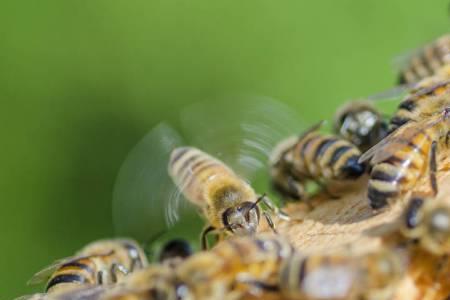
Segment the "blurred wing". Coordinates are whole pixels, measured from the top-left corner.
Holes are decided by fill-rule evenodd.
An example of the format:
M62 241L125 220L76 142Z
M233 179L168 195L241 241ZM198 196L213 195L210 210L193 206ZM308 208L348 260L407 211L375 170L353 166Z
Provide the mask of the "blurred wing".
M379 142L362 154L358 161L360 163L362 163L370 160L372 164L376 163L375 160L379 160L384 156L381 154L385 152L383 151L391 141L394 136L397 132L398 131L394 131L394 132L384 138Z
M54 272L63 264L77 258L72 256L73 257L68 257L56 260L51 264L38 272L32 276L32 277L27 283L27 285L31 285L40 284L47 281Z
M14 300L41 300L48 299L47 295L43 293L38 293L36 294L26 295L15 298Z
M367 100L378 103L388 101L397 101L399 102L404 99L405 96L409 93L411 89L415 87L415 84L403 84L384 91L379 92L370 96L366 97Z
M49 295L45 298L48 300L94 300L103 299L104 297L111 288L110 286L98 286L82 287L78 289L56 294L57 295Z
M181 124L184 131L189 138L193 145L222 160L241 176L248 180L254 180L260 171L267 172L267 165L270 154L276 144L285 138L302 131L304 127L293 109L274 99L265 96L243 95L229 95L194 104L183 110L181 114Z
M142 241L153 237L158 234L167 230L166 220L171 226L178 218L178 207L180 196L168 173L168 164L171 151L182 144L182 138L173 128L166 124L162 123L151 130L130 152L121 167L115 183L113 195L113 219L118 235L131 236Z

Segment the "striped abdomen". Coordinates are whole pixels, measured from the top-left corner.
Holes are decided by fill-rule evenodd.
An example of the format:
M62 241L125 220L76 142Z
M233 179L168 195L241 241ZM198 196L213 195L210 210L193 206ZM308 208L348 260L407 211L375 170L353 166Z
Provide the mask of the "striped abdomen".
M257 237L244 237L229 239L218 244L212 251L215 254L229 264L229 269L228 273L232 273L236 274L243 273L250 275L255 281L260 283L260 288L269 290L278 289L278 275L281 264L293 254L295 250L289 242L281 238L269 236L261 236Z
M47 284L46 292L50 293L62 291L67 291L71 289L79 287L82 285L93 285L102 284L99 281L98 271L98 266L95 260L89 257L84 257L86 258L81 258L72 260L61 265L54 273L50 278Z
M293 171L299 178L322 179L336 180L356 178L360 176L364 173L365 169L364 165L357 162L362 152L357 147L346 140L335 136L323 135L319 133L313 132L300 140L294 148L292 154Z
M406 97L400 104L395 114L390 121L390 133L411 120L418 121L425 115L430 115L445 108L445 105L449 104L445 97L439 97L450 91L450 81L444 81L429 87L421 88L412 94Z
M425 46L421 52L417 55L414 55L409 61L405 69L401 71L399 78L399 84L404 84L413 83L425 78L433 75L442 67L446 64L450 63L450 35L445 35L429 45Z
M282 294L290 299L331 299L336 300L340 299L345 300L355 299L355 289L361 280L358 276L356 261L356 257L319 255L315 256L305 256L297 253L284 263L281 269L279 280Z
M386 151L392 149L387 157L374 165L370 175L370 179L368 185L368 197L371 207L375 209L379 209L383 207L407 190L413 187L420 177L424 175L429 165L429 155L431 148L432 140L427 132L423 131L410 139L395 139Z
M187 199L201 207L206 207L208 199L215 198L214 192L221 193L233 192L225 190L227 186L235 186L238 188L243 184L233 171L220 161L205 153L193 147L181 147L173 150L170 159L168 170L170 175L179 189L181 190ZM219 191L214 189L222 187L225 189Z

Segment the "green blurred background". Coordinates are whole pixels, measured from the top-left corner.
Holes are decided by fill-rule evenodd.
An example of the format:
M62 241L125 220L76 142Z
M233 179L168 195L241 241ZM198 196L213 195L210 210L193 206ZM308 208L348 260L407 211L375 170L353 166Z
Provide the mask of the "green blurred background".
M330 116L337 105L346 99L357 97L388 89L394 83L396 76L391 63L395 56L433 39L449 29L448 1L376 0L285 1L263 0L229 1L194 0L190 1L94 1L4 1L0 2L0 129L2 143L0 149L0 231L0 299L9 299L34 290L24 284L34 272L54 259L67 256L89 241L114 234L111 216L111 195L116 174L127 153L152 126L163 119L172 120L177 117L179 109L189 103L230 92L248 92L278 98L294 107L309 122Z

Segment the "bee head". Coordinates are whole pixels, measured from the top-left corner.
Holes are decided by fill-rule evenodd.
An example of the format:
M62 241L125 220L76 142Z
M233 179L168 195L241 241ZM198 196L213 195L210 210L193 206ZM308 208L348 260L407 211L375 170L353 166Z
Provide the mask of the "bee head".
M259 223L260 215L259 208L256 202L251 202L247 201L235 207L229 208L222 215L224 227L230 231L234 234L242 236L243 235L251 235L255 234Z
M424 222L426 233L425 232L426 237L424 240L424 245L429 248L432 252L437 252L448 251L450 248L450 207L442 205L438 205L428 211L425 215Z

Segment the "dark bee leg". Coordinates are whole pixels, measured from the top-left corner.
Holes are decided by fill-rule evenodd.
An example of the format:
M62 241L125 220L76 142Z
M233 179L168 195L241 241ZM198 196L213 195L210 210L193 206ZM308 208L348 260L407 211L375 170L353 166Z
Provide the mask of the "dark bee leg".
M104 279L105 273L104 271L100 271L98 272L97 273L97 281L99 285L102 285L104 283Z
M276 214L280 219L287 221L291 221L291 219L288 214L284 212L280 209L264 194L265 195L260 196L257 202L262 201L272 213Z
M267 212L264 211L262 212L268 224L272 230L275 234L278 234L278 232L277 232L274 224L271 217Z
M208 246L207 235L212 232L216 230L216 228L212 226L207 226L202 230L201 237L201 246L202 250L207 250L208 248Z
M118 272L123 273L121 274L125 275L129 274L129 272L127 268L126 268L121 264L113 263L110 270L112 279L113 282L117 282L118 278L117 276Z
M430 182L432 190L434 196L436 196L438 192L438 189L436 177L437 166L436 157L437 144L436 141L434 141L431 146L430 157Z

